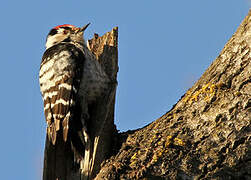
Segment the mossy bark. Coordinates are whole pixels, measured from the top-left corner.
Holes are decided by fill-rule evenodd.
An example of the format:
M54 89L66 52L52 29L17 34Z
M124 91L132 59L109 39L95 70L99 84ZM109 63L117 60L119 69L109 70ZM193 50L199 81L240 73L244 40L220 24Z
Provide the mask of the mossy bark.
M101 170L95 179L97 180L110 179L204 179L251 179L251 70L251 11L244 20L237 31L227 43L220 54L197 82L191 87L171 110L161 117L152 123L141 129L126 132L118 135L118 138L121 145L115 155L105 162Z

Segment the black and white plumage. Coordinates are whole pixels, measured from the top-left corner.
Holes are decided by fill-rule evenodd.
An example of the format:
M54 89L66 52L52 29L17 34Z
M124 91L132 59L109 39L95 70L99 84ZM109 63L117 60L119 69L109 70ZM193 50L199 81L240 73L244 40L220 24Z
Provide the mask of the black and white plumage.
M47 37L46 46L46 50L42 58L39 75L40 87L44 102L44 111L47 124L47 135L50 141L55 145L57 138L57 134L61 129L63 132L63 137L64 141L70 140L74 149L75 147L79 154L85 155L86 151L86 146L90 139L89 134L88 123L89 117L88 106L104 93L104 92L107 87L109 80L94 56L89 50L86 45L83 38L83 33L89 24L81 28L66 24L64 25L57 26L50 31Z

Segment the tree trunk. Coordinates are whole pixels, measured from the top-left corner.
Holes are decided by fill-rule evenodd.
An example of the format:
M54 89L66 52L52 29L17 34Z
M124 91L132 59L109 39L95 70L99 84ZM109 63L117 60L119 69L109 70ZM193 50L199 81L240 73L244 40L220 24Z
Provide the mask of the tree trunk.
M117 153L103 164L103 166L95 179L97 180L110 179L189 179L251 179L251 69L251 10L248 15L244 20L236 32L228 42L220 54L198 81L194 84L171 110L161 117L152 123L141 129L124 133L118 135L118 139L121 144Z
M107 33L100 37L96 34L94 34L94 38L88 41L89 49L93 52L97 59L101 64L108 76L110 77L111 81L109 89L104 97L100 98L96 104L90 109L92 109L90 122L92 122L91 127L92 131L91 137L93 137L92 141L96 143L95 150L96 148L95 159L92 168L92 172L91 176L95 177L100 168L100 164L111 155L112 150L111 146L113 138L112 138L116 132L116 128L114 124L114 114L115 94L116 90L118 65L118 28L114 28L112 31ZM72 153L71 145L68 141L65 143L62 137L62 131L59 131L57 140L55 146L50 142L46 136L46 143L45 148L44 157L43 180L80 180L81 176L78 164L74 160L73 151Z

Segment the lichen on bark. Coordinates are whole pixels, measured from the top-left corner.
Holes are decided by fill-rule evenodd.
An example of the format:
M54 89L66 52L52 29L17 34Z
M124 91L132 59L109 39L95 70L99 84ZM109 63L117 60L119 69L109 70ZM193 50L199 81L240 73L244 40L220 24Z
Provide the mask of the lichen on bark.
M104 163L101 170L95 179L162 179L251 179L251 74L251 10L248 15L244 20L235 33L227 43L220 54L195 84L191 87L171 110L157 120L146 126L138 130L125 132L118 135L121 145L116 154Z

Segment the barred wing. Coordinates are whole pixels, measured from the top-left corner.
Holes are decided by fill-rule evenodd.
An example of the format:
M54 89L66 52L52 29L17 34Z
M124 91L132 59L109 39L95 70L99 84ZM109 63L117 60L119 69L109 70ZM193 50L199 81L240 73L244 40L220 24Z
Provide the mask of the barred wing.
M54 145L56 141L57 131L62 127L63 129L63 135L64 141L66 141L69 128L69 122L73 115L76 103L76 97L80 84L82 74L83 70L83 66L85 58L82 52L72 44L65 43L61 43L46 50L43 56L40 68L39 79L40 83L40 87L42 94L44 102L44 111L47 124L47 135Z

